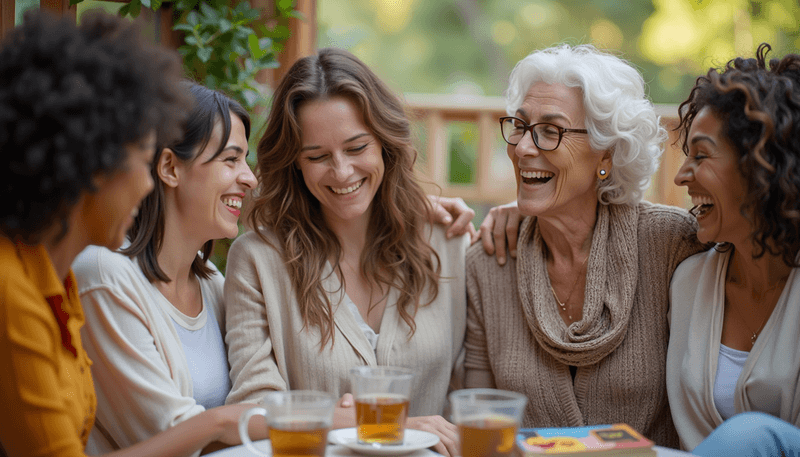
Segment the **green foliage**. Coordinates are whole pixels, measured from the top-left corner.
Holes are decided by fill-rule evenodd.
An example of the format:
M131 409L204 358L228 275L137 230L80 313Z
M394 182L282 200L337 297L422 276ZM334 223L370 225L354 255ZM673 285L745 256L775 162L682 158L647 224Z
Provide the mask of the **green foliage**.
M201 3L198 9L192 9L186 13L184 23L176 24L175 29L186 33L185 44L178 49L183 56L186 68L198 81L210 88L220 89L238 98L246 108L251 109L258 104L264 89L255 82L255 74L262 69L278 67L276 54L282 46L266 35L270 31L259 23L260 12L244 2L231 9L225 5L215 8L206 3Z
M475 181L475 171L472 166L476 161L477 139L477 127L475 124L466 122L453 122L448 125L449 141L449 182L456 184L469 184Z
M276 16L267 21L263 20L259 10L251 7L249 2L242 1L232 8L227 0L177 0L172 4L176 17L173 29L184 34L184 44L179 47L187 74L200 83L210 88L220 90L235 98L247 109L252 112L256 106L264 106L270 92L268 87L258 83L255 78L258 71L278 67L277 57L289 35L288 20L299 15L294 9L294 0L280 0L276 2ZM164 0L130 0L118 10L121 16L138 17L143 7L158 11ZM71 4L81 3L85 0L70 0Z

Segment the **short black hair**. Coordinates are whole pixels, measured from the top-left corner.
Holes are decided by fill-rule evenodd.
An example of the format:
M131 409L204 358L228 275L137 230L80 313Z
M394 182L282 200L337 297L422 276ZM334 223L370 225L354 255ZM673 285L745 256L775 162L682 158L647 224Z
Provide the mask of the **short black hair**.
M60 222L62 235L66 233L68 213L83 194L94 192L93 177L117 171L125 162L125 146L140 141L154 131L159 141L170 141L180 135L187 100L178 87L181 74L180 60L175 53L146 42L139 34L137 27L125 19L99 12L86 13L78 27L71 19L57 17L45 11L34 10L26 13L22 24L10 32L0 44L0 185L3 197L0 205L0 233L9 238L39 244L45 231Z
M212 136L216 123L221 122L223 128L221 142L210 161L223 152L231 134L231 112L240 118L244 125L246 137L249 141L251 123L247 111L237 102L222 93L192 82L186 81L181 84L184 91L189 93L194 104L188 116L182 140L160 145L156 152L151 171L155 186L155 190L143 200L138 214L128 233L131 244L121 251L130 257L136 258L148 280L168 282L171 280L161 268L156 258L163 244L165 216L164 185L157 173L157 165L164 148L170 148L181 161L188 163L194 161L207 146ZM202 248L202 254L195 257L191 268L193 273L202 278L208 278L213 271L205 264L213 250L213 240L209 240Z
M755 58L736 57L720 69L711 68L706 75L699 77L687 100L680 105L680 123L678 127L684 153L688 153L688 134L695 117L703 108L708 107L722 122L724 136L731 141L739 157L739 170L747 183L747 193L741 207L742 214L752 222L754 229L752 236L757 258L768 252L772 255L780 255L788 266L799 267L797 256L800 251L800 145L800 55L788 54L782 58L767 60L766 56L771 48L764 42L758 47Z

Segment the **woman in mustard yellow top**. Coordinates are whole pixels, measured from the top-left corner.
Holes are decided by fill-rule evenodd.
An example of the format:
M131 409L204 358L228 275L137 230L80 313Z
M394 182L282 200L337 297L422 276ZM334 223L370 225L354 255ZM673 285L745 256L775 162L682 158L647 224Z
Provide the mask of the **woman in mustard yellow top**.
M70 265L77 254L88 245L119 248L143 198L154 187L150 172L156 141L167 142L179 135L187 105L184 92L177 85L180 69L176 56L142 41L130 23L104 14L84 16L79 28L70 20L59 20L42 13L28 13L22 25L10 33L0 45L0 204L0 348L0 456L81 456L94 421L96 402L89 360L83 348L79 331L85 320ZM229 409L223 414L200 415L115 455L187 455L214 441L237 442L236 421L241 410Z

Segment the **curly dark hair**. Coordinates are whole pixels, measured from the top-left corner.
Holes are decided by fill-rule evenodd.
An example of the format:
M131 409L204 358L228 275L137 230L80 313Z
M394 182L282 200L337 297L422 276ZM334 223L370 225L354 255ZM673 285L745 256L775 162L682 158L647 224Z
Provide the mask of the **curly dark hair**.
M124 145L138 142L154 131L161 144L180 136L188 99L178 87L181 73L180 61L176 54L146 42L132 23L118 17L99 12L85 13L79 26L69 19L56 17L44 11L34 10L25 14L23 23L5 37L0 46L0 172L3 198L0 204L0 233L9 238L39 244L45 231L60 223L62 237L67 231L67 215L84 193L96 191L92 180L100 174L113 173L122 167L126 157Z
M770 59L768 69L766 55L772 48L765 42L758 47L755 58L736 58L730 61L720 70L712 68L705 76L699 77L687 100L679 106L680 122L678 128L684 153L688 154L687 138L693 121L702 108L709 107L722 122L724 135L730 140L739 156L739 169L746 181L748 190L741 208L741 213L753 223L754 256L758 258L767 253L780 256L788 266L799 267L796 256L800 250L800 144L800 55L789 54L781 59Z

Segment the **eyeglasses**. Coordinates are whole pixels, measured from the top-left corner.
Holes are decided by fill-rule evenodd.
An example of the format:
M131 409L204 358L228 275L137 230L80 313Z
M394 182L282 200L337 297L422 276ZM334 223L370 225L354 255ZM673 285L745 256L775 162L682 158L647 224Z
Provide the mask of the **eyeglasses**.
M557 148L560 144L564 133L570 132L579 133L588 133L586 129L574 129L564 128L554 124L548 123L539 123L531 125L527 124L519 118L513 117L501 117L500 120L502 136L507 143L511 145L516 145L520 142L526 131L531 131L533 141L537 148L543 151L551 151Z

